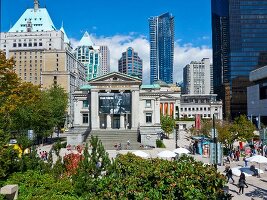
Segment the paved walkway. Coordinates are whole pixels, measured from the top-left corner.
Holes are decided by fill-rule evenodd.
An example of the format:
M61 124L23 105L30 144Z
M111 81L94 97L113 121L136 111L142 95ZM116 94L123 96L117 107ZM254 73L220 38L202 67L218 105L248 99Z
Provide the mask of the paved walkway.
M233 196L233 200L255 200L262 199L267 200L267 171L264 171L260 178L252 176L250 177L246 177L247 183L249 187L244 189L244 194L239 195L238 192L239 189L237 185L239 178L234 176L235 183L234 184L230 182L226 185L229 186L229 191ZM164 142L166 149L159 148L149 149L144 151L149 154L151 158L156 158L158 153L164 150L175 150L175 142L173 134L168 140L164 140ZM187 133L183 131L180 131L180 138L177 143L178 146L188 148L190 141L188 138ZM106 150L109 154L110 158L115 158L118 153L123 154L134 151L135 150L122 150L118 151L114 150ZM204 157L201 155L192 155L196 160L201 161L205 163L209 163L209 158ZM49 152L52 146L53 145L49 145L38 148L38 151L45 151ZM231 162L231 168L239 166L243 166L244 162L242 160L238 162ZM60 154L62 157L67 154L71 152L78 152L74 150L68 151L65 149L61 149ZM225 166L218 166L218 171L224 174ZM267 167L266 163L265 165L261 164L261 169L265 169ZM57 156L53 155L55 161Z

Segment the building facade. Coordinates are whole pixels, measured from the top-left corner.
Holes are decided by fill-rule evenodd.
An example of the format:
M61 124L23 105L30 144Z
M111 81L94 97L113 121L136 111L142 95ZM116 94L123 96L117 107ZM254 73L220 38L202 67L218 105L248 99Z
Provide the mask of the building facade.
M75 50L76 59L78 59L86 68L86 77L87 81L102 75L101 60L100 46L95 46L91 39L89 34L87 33L89 32L85 32L76 49Z
M212 92L212 86L211 88L212 83L211 81L212 73L211 75L212 66L209 58L204 58L200 61L193 61L189 64L185 66L183 70L184 90L185 94L211 94Z
M101 67L102 73L103 75L109 73L110 71L110 51L108 47L109 46L102 45L100 46L101 62Z
M153 84L156 80L161 80L169 84L173 82L173 68L174 46L174 17L170 13L166 13L159 16L149 18L149 28L150 50L150 84Z
M74 133L78 132L83 135L86 131L92 135L102 133L101 136L105 138L112 134L115 135L120 132L117 143L128 132L134 135L140 135L140 142L144 145L156 146L156 141L161 130L160 119L160 115L167 115L177 119L180 118L194 118L197 113L203 118L211 119L214 113L217 119L222 119L222 102L216 102L216 95L206 95L182 96L179 88L173 85L164 84L163 82L159 82L152 85L141 85L141 79L118 72L113 72L91 80L87 86L76 91L74 95L75 100Z
M17 74L23 81L30 82L36 85L41 85L42 88L48 88L56 83L65 89L69 96L68 118L67 122L70 127L73 122L73 99L72 95L75 89L85 84L85 68L74 56L71 52L71 45L63 27L59 30L56 30L46 8L39 8L39 2L35 0L34 3L34 8L28 8L8 32L1 33L1 49L6 53L6 57L9 58L13 57L15 60L15 64L14 69Z
M180 110L179 115L180 119L187 118L195 118L198 114L201 118L206 119L212 119L214 113L215 118L221 120L223 119L223 114L222 101L217 101L216 98L217 94L200 94L198 95L181 95L180 106Z
M139 57L137 51L136 53L132 47L128 47L130 48L127 48L126 52L123 52L121 57L118 62L118 71L129 75L138 77L138 78L142 79L142 59Z
M259 129L261 125L262 122L265 126L267 123L267 66L263 67L259 68L250 72L250 76L249 77L252 84L251 86L247 88L247 93L248 111L248 117L256 124Z
M240 114L246 114L247 110L247 105L246 88L250 85L249 78L249 73L259 65L267 65L265 57L267 48L267 28L266 24L267 8L265 1L257 0L236 0L232 1L224 0L213 0L211 5L212 9L212 30L213 52L213 60L214 78L214 90L218 97L224 101L224 114L233 118Z

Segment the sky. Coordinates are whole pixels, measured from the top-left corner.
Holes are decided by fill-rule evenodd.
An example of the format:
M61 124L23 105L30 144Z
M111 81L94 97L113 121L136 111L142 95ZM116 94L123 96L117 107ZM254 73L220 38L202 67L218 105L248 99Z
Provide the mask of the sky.
M211 48L211 27L210 0L136 0L132 1L122 0L78 0L74 1L70 0L40 0L40 7L46 7L55 26L59 29L63 22L65 30L74 47L81 38L85 31L88 31L96 45L108 45L110 50L111 58L111 71L117 71L118 65L118 60L123 52L131 45L143 60L143 79L145 84L149 82L149 39L148 18L152 16L157 16L166 12L172 13L175 18L175 38L174 61L174 81L178 82L182 81L182 70L184 66L192 61L198 61L205 57L211 58L212 53ZM1 0L1 32L6 32L19 18L27 8L32 8L34 0Z

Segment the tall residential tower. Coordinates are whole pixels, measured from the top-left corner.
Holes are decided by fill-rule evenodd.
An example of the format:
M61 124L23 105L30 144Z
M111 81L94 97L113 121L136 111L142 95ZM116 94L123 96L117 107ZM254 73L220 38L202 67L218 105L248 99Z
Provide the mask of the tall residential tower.
M132 47L128 47L130 48L127 48L127 51L122 53L122 57L119 59L118 64L118 70L119 72L134 76L138 77L138 78L142 79L142 59L139 57L137 51L136 53Z
M86 79L89 80L90 80L99 76L102 75L101 60L100 46L95 46L91 39L89 34L87 33L89 32L85 32L76 49L75 48L75 53L76 57L86 68Z
M149 18L149 22L150 44L150 83L153 84L156 80L161 80L167 83L173 83L173 67L174 45L174 17L170 13L166 13L159 16Z
M102 45L100 46L101 60L101 66L103 75L109 73L110 71L110 51L108 47L109 46Z

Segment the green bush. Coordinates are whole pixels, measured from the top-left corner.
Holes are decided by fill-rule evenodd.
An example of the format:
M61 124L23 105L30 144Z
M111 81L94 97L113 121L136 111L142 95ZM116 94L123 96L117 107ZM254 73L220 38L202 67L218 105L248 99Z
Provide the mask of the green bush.
M75 195L74 190L70 179L62 177L63 178L59 179L54 178L52 174L44 174L40 172L31 170L23 173L15 173L10 177L6 183L7 184L18 184L19 186L19 199L22 200L35 200L39 199L46 200L55 199L55 200L59 199L64 200L71 200L80 199Z
M92 180L87 184L89 190L84 190L82 197L86 199L166 199L180 199L184 200L207 199L227 199L222 189L226 183L225 177L216 171L214 167L210 166L204 166L202 162L198 162L189 157L180 157L179 162L160 159L143 159L129 153L126 155L119 155L114 162L112 168L107 175L101 178Z
M163 142L163 141L158 139L157 141L156 139L156 147L159 148L165 148L165 146Z

